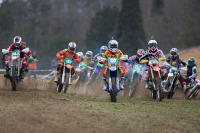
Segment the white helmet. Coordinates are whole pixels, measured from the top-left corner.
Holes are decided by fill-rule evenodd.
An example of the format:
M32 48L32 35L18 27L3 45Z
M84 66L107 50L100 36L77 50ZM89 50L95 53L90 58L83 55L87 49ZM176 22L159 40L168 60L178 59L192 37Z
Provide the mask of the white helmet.
M158 48L157 44L158 45L156 40L150 40L148 43L149 50L153 52L156 52L157 50L157 46Z
M176 57L178 56L178 49L176 48L172 48L170 51L170 55L175 58Z
M118 47L118 42L115 40L110 40L108 44L108 46L111 52L113 52L113 53L117 51Z
M87 51L86 54L86 59L88 60L92 59L93 52L91 51Z
M13 40L13 45L16 46L20 46L21 42L22 42L22 38L19 36L15 36Z
M76 54L78 55L81 60L83 57L83 52L77 52Z
M107 46L101 46L100 51L100 53L104 54L108 48Z
M75 42L71 42L68 44L68 48L69 52L74 53L76 49L76 43Z

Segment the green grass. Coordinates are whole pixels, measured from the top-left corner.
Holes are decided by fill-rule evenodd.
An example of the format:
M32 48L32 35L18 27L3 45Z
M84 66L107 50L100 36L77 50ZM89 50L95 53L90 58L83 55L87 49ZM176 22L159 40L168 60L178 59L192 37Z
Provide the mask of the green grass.
M138 128L146 132L200 132L200 103L199 99L195 100L168 100L166 99L161 102L155 100L149 99L139 99L118 97L118 103L111 103L108 99L98 98L92 96L88 96L73 94L58 94L50 92L38 91L29 91L25 90L13 92L9 91L4 91L0 90L0 100L6 99L4 104L13 104L17 101L19 107L23 108L22 104L31 103L34 105L34 110L41 111L46 108L54 109L49 107L52 103L50 102L68 104L72 109L80 111L83 115L88 114L93 118L98 118L100 122L104 123L104 121L113 123L113 129L115 125L126 128L128 132L134 128ZM39 101L44 105L42 106L36 103ZM20 106L20 102L22 103Z

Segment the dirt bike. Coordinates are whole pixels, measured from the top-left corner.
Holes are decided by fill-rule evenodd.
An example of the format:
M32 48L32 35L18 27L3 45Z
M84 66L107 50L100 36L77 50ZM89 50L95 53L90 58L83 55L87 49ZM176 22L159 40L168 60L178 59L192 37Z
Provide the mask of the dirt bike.
M100 71L104 68L104 64L101 64L98 62L95 69L94 70L92 74L87 83L89 85L91 85L93 82L94 84L94 82L97 78L99 74Z
M71 75L73 67L72 64L73 64L73 60L69 58L65 58L63 67L62 72L63 73L59 75L57 85L56 92L60 92L62 91L63 93L67 93L66 92L68 88L71 84L71 80L72 76Z
M109 95L110 93L111 101L112 102L116 102L117 100L117 96L120 90L120 82L119 84L121 77L121 71L119 67L118 68L118 64L119 60L128 60L128 57L126 56L122 57L120 59L116 58L112 58L106 59L101 57L100 59L97 59L103 61L107 60L108 62L108 68L106 70L106 78L108 85L107 84Z
M134 93L134 92L139 84L141 80L142 76L142 71L143 65L135 62L132 69L132 75L130 80L129 89L129 94L128 92L129 97L132 97Z
M191 90L190 88L187 95L187 99L191 99L194 98L199 94L200 90L200 80L198 79L195 81L194 82L191 86Z
M23 58L20 58L20 54L21 52L26 53L30 52L29 51L29 48L26 48L22 50L17 49L13 51L11 51L11 54L8 58L9 66L9 78L11 82L12 86L12 90L15 91L16 91L16 88L20 80L21 80L20 75L20 71L22 67ZM5 49L2 49L2 53L4 54L8 54L10 51Z
M170 68L169 70L169 74L168 72L166 80L163 81L164 87L163 91L166 96L168 99L172 99L173 96L178 84L178 77L180 73L179 74L179 70L184 70L184 68L179 68L179 69L175 67L172 66L166 62L164 64L165 66Z
M76 73L77 71L76 76L75 81L74 79L72 84L76 84L78 87L79 83L84 82L88 79L89 79L89 78L91 74L91 70L94 68L89 66L85 63L83 62L80 63L78 68L76 68ZM86 72L87 70L87 75L84 74L86 74L85 70ZM85 78L86 77L88 78Z
M162 86L163 88L162 78L161 80L162 74L161 69L159 65L159 61L163 61L167 59L165 58L161 58L157 59L153 58L154 59L147 60L143 60L140 62L141 64L146 63L148 63L149 67L148 73L149 75L149 80L151 84L149 84L149 89L151 90L152 98L154 99L158 99L156 100L162 101L163 95L163 91Z

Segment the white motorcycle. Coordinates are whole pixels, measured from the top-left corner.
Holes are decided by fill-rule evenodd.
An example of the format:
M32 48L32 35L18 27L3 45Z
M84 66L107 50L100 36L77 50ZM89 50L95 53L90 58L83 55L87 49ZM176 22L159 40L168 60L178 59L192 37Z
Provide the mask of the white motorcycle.
M12 84L12 90L15 91L16 91L16 87L18 83L20 80L20 71L22 67L23 58L20 58L20 52L27 53L29 52L29 48L26 48L20 51L19 49L17 49L13 51L12 51L10 56L8 56L9 68L9 78ZM5 54L11 53L10 52L10 51L5 49L2 49L2 53Z

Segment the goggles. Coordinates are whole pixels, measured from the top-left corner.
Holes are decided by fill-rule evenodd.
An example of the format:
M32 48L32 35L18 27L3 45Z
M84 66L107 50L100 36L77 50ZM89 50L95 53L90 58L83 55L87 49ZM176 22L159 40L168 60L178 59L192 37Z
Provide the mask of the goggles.
M150 48L155 47L157 47L157 44L156 43L153 43L149 44L149 46Z
M71 51L75 51L75 48L71 47L68 49Z

